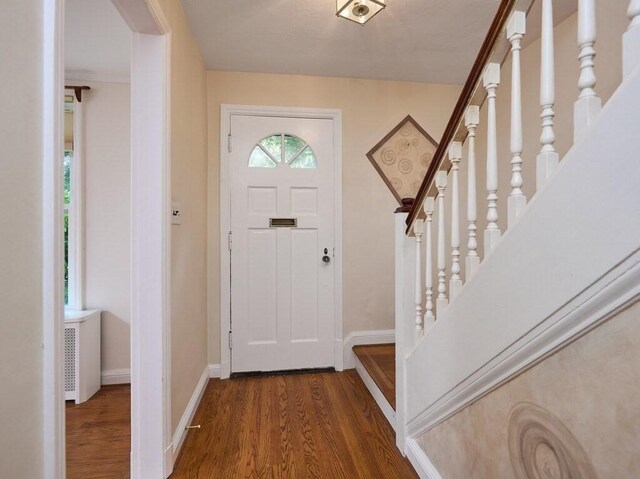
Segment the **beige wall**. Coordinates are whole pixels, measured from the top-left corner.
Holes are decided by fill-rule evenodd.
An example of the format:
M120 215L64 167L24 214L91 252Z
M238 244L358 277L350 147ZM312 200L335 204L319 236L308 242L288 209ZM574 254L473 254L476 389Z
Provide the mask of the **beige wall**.
M131 260L131 143L131 116L130 83L90 82L91 90L83 95L84 118L85 212L85 309L101 309L101 370L130 369Z
M172 199L181 202L183 224L171 226L171 267L172 273L171 296L171 338L172 424L175 429L207 364L206 279L207 248L206 244L207 172L207 145L206 84L205 71L201 56L187 25L185 16L179 1L166 1L163 8L171 27L171 176Z
M640 457L637 452L640 438L640 418L638 414L637 399L640 395L640 351L637 346L640 339L640 303L637 303L585 336L426 433L418 441L442 476L446 478L495 478L522 477L515 474L509 449L509 426L513 427L517 424L512 414L517 406L525 402L534 404L546 411L551 417L544 419L538 418L519 426L530 426L529 431L542 431L541 425L555 433L558 442L548 433L540 433L559 457L562 450L575 459L572 475L553 475L553 477L610 478L640 477ZM555 470L553 456L544 452L544 445L534 449L538 455L525 457L539 466L546 457L551 471ZM589 465L595 473L595 477L576 472L577 464ZM520 439L528 444L527 431L523 429Z
M554 29L556 80L555 128L556 136L555 146L562 159L573 143L573 107L578 95L577 84L579 71L577 57L577 15L573 14ZM621 37L628 24L626 16L627 0L612 0L605 2L596 2L598 32L596 66L597 83L596 90L604 104L613 93L621 81ZM523 160L524 191L530 202L534 195L536 187L536 156L540 148L540 124L539 89L540 41L536 40L522 51ZM497 126L499 175L498 206L500 229L505 233L507 222L507 197L510 192L511 167L510 136L511 60L502 65L501 80L497 93ZM483 231L486 226L486 161L487 113L485 104L481 111L476 150L477 159L478 253L483 258ZM465 271L464 260L467 250L467 146L466 143L460 169L461 241L461 261L463 279ZM450 271L450 243L451 181L450 177L446 201L447 275ZM541 2L534 3L534 8L539 8Z
M364 155L401 120L409 113L437 140L441 135L460 90L457 86L363 80L355 79L209 71L207 75L209 127L209 265L209 361L217 364L220 360L219 269L219 160L220 104L262 105L342 109L343 115L343 182L344 336L354 331L393 329L394 287L394 211L398 204Z
M0 212L2 231L0 238L0 377L3 386L0 395L0 412L2 419L0 434L0 448L2 455L0 462L0 478L37 478L42 476L43 458L42 427L43 420L42 333L42 250L41 246L42 192L42 20L41 2L34 0L7 0L2 4L3 12L0 16L0 44L2 48L2 67L0 71L0 100L2 107L0 118L0 143L2 147L1 159L0 190L6 206Z

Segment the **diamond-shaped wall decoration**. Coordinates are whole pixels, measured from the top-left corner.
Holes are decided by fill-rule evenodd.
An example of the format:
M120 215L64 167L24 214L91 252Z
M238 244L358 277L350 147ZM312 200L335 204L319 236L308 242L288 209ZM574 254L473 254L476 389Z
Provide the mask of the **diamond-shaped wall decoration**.
M415 198L428 168L432 161L438 145L435 140L409 115L394 128L375 146L366 155L400 204L403 198Z

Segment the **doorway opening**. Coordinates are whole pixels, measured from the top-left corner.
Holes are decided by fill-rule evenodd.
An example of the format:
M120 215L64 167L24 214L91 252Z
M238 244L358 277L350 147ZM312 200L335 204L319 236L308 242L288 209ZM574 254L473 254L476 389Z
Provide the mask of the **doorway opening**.
M65 332L67 328L63 306L65 293L64 266L64 183L65 151L72 172L74 156L82 157L77 144L70 150L64 146L65 63L65 13L72 8L80 9L96 2L102 6L115 7L114 14L119 21L125 20L130 37L128 41L131 54L130 101L131 146L127 157L131 180L122 182L130 186L130 218L124 220L129 224L130 238L126 245L131 259L121 259L121 264L130 263L130 280L118 278L121 283L130 283L130 304L125 307L130 315L130 348L123 340L125 350L130 350L130 402L130 425L131 443L124 446L131 463L127 468L132 478L170 476L173 464L171 440L169 304L170 264L169 207L170 203L168 142L169 136L170 48L169 25L156 1L143 0L79 1L45 0L44 5L44 97L43 232L45 281L43 298L44 372L45 401L44 408L44 431L47 438L44 469L48 478L65 478ZM68 284L66 296L70 307L86 312L89 302L87 285L88 261L84 268L72 267L73 260L67 269L69 276L76 269L75 284ZM128 380L126 367L105 370L103 357L98 360L97 370L103 375L98 382ZM79 241L67 243L67 255L79 249L74 261L77 266L90 245L85 241L86 248L78 248ZM88 225L78 228L87 217L87 210L74 225L81 241L89 239ZM86 352L95 352L99 347L83 346L82 331L76 333L76 346ZM88 83L92 72L76 71L73 79ZM86 204L80 203L66 205L69 218ZM87 365L80 352L77 363L79 372ZM80 200L87 188L86 184L75 191ZM91 395L91 388L85 394L80 386L81 399ZM106 231L104 241L119 231ZM69 175L71 186L68 192L73 196L73 176ZM96 370L95 360L91 360L91 372ZM94 338L95 328L91 325L89 333ZM78 321L84 324L89 318ZM98 87L92 91L97 96Z

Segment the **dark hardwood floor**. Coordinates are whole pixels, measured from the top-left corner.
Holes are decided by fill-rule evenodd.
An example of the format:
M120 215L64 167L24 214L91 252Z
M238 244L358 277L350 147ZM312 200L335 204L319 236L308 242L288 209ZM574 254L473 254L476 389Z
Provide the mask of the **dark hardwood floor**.
M391 406L395 411L395 344L381 344L379 345L362 345L353 347L354 352Z
M190 431L174 468L171 479L200 478L344 478L413 478L417 476L407 460L401 456L395 445L394 433L357 374L355 370L340 372L245 378L228 380L211 380L192 424L201 424L201 429Z
M354 369L343 372L319 373L220 380L210 380L192 424L201 424L201 429L189 430L171 479L302 478L365 478L370 479L417 478L409 463L397 450L393 432ZM130 423L130 386L108 386L102 388L91 400L78 406L67 402L67 478L72 479L120 479L129 477Z
M103 386L90 400L78 405L70 401L66 403L66 439L67 479L118 479L129 478L130 460L130 385L114 385L112 386Z

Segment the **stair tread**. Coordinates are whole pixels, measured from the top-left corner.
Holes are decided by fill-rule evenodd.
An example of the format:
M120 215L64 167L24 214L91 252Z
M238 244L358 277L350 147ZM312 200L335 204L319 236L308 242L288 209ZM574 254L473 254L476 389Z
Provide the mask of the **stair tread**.
M377 345L359 345L352 348L355 354L393 409L395 410L395 344L379 344Z

